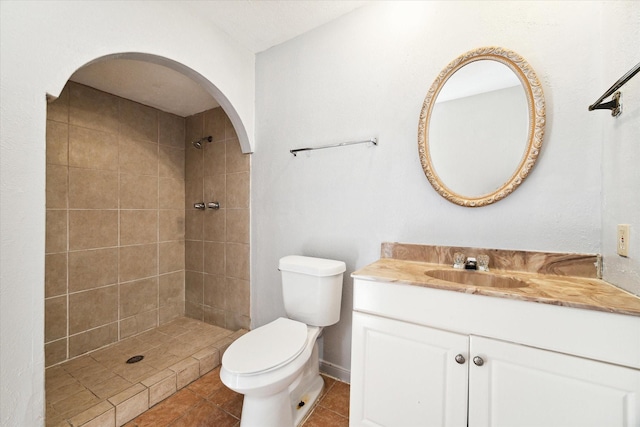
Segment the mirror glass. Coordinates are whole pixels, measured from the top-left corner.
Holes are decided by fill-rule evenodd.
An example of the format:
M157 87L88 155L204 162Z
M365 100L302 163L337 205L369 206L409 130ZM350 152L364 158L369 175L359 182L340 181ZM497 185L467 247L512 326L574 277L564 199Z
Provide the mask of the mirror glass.
M544 101L539 83L533 72L523 59L513 52L498 48L482 48L465 54L453 61L441 72L427 95L421 116L419 135L419 147L421 160L425 174L435 189L444 197L453 202L464 206L477 207L496 202L512 192L524 179L535 162L541 145L544 126Z

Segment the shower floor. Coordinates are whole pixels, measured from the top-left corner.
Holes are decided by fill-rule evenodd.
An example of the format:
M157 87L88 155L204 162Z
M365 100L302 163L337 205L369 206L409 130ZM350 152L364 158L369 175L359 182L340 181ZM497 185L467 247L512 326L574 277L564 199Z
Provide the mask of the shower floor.
M69 426L119 426L124 424L218 366L225 350L234 340L244 334L246 330L232 331L191 319L182 317L156 328L117 342L112 345L55 366L46 369L45 375L46 401L46 426L56 427ZM140 362L126 363L128 359L139 355L145 356Z

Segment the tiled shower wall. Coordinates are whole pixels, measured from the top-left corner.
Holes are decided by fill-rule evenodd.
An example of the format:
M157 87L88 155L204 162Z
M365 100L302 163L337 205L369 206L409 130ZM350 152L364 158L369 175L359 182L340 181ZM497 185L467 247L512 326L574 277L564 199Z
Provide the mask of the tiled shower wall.
M250 154L242 154L237 136L229 119L221 108L216 108L186 118L186 139L185 143L186 165L186 225L185 266L186 270L185 311L187 316L232 330L250 327L249 298L249 184ZM194 208L194 203L220 202L220 210L198 210ZM212 142L204 144L203 149L195 149L191 142L207 136L212 136Z
M70 82L59 98L48 105L47 139L45 317L45 365L49 366L135 334L184 314L185 236L185 180L185 119L180 117L75 83Z

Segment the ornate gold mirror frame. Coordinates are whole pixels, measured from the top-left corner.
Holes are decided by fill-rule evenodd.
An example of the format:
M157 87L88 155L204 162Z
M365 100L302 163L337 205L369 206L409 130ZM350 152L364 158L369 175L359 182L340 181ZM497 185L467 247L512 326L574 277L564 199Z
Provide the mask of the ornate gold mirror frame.
M433 83L425 98L420 115L418 133L418 147L420 160L426 177L435 190L443 197L453 203L467 207L479 207L494 203L502 199L514 191L528 175L536 161L543 141L545 122L545 103L542 88L534 71L522 57L513 51L498 47L483 47L463 54L450 63L442 70ZM529 123L527 135L527 144L519 164L510 178L501 186L494 191L477 197L471 197L456 193L449 188L445 184L437 174L429 150L429 126L433 109L437 96L449 78L458 70L466 65L479 60L488 60L497 61L505 65L515 73L523 86L527 101Z

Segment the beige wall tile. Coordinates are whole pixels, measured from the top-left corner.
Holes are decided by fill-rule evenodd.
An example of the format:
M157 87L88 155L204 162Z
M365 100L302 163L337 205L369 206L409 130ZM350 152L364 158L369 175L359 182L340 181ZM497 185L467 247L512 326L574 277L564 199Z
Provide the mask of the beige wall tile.
M67 293L67 253L58 253L56 254L49 254L45 256L45 297L51 297Z
M226 243L226 259L225 268L226 276L240 279L249 280L249 245L244 244Z
M109 248L105 249L75 251L69 253L69 292L76 292L86 290L117 283L118 275L118 252L116 248Z
M68 165L68 150L69 128L68 123L61 123L51 120L47 120L46 131L46 164Z
M224 174L226 172L225 153L225 145L224 141L216 141L208 144L204 151L204 176L208 176Z
M158 326L157 320L158 318L158 310L156 309L149 311L140 313L130 317L120 320L120 339L126 338Z
M161 307L182 302L185 300L185 271L179 271L159 276L159 305Z
M158 210L120 210L120 245L129 245L151 243L157 242L158 236Z
M225 318L225 311L222 309L206 306L203 307L204 315L204 322L214 325L222 327L226 327Z
M231 278L226 278L226 305L225 310L246 316L250 316L250 284L248 280L244 280Z
M119 97L120 107L120 135L125 138L130 139L158 142L158 110L148 106Z
M69 126L69 165L75 167L106 170L117 171L119 151L117 134L97 130L74 126Z
M246 316L233 312L225 311L225 328L232 330L246 329L250 329L250 317Z
M120 209L158 209L158 178L153 176L143 176L127 174L120 174Z
M250 166L250 154L243 154L241 148L239 141L236 139L232 139L225 141L226 149L226 173L249 172Z
M123 337L145 330L159 322L166 322L184 314L185 282L185 146L188 142L185 119L75 83L69 83L58 100L48 105L47 138L47 208L45 294L47 298L47 327L46 364L56 363L118 340L119 334ZM124 281L124 301L115 300L115 312L111 308L113 299L106 298L108 309L100 306L96 317L94 292L119 287L118 280ZM150 310L145 299L136 298L126 285L142 282L137 291L142 294L148 293L147 279L155 283ZM204 114L198 114L190 120L190 135L203 136ZM68 322L51 322L61 313L71 311ZM201 178L196 186L202 200L203 183ZM162 309L157 309L162 282ZM195 259L203 257L202 242ZM204 149L193 154L203 159ZM60 302L70 305L62 311ZM170 272L158 278L159 271ZM202 176L202 164L197 175ZM117 314L122 308L123 316Z
M69 85L70 102L69 100L69 120L70 124L92 129L113 133L117 133L119 126L119 106L118 97L92 88L75 83Z
M203 306L200 304L193 303L185 300L185 316L197 320L204 321L204 317Z
M192 240L203 240L203 228L204 220L206 212L201 210L191 209L187 209L185 213L185 239Z
M52 100L47 99L47 119L65 123L68 123L69 117L69 96L68 83L63 89L60 95L56 99Z
M46 167L46 207L50 209L67 209L67 198L68 194L67 189L68 170L67 166L54 165L48 164Z
M226 226L228 211L227 209L221 209L217 210L208 210L204 216L203 233L202 235L205 241L211 241L224 242L226 237Z
M249 209L226 209L226 242L243 243L249 244Z
M185 212L184 208L179 210L159 210L159 241L182 240L185 238Z
M120 318L123 319L141 313L150 311L157 308L158 292L158 277L154 277L127 283L120 284Z
M185 266L185 246L184 241L175 241L171 242L159 243L159 274L184 270Z
M186 270L202 272L203 271L203 258L204 250L202 241L185 240L185 268Z
M185 184L184 180L168 178L159 178L159 209L182 209L185 204Z
M158 120L159 118L159 143L165 145L184 150L185 132L185 119L179 116L167 112L159 111Z
M117 172L88 169L69 168L69 209L118 209L118 176Z
M225 138L228 139L238 138L237 134L233 125L228 117L225 117Z
M118 340L118 331L117 324L116 322L100 327L75 335L69 337L69 358L71 358L87 352L115 342Z
M45 253L63 252L67 250L67 210L54 210L46 209L46 226L45 249Z
M204 242L204 272L217 275L225 275L225 244L221 242Z
M228 174L226 176L226 186L227 208L249 208L249 173L247 172L240 173Z
M221 204L221 208L227 208L228 201L227 198L228 191L227 190L227 175L215 175L211 176L204 177L204 186L203 190L205 199L209 201L217 201Z
M75 334L116 321L118 316L118 285L114 285L105 287L76 293L69 295L69 335Z
M119 281L123 282L157 275L157 244L150 244L146 245L139 245L123 247L119 247Z
M203 273L190 271L186 271L185 276L185 301L192 303L201 305L203 302Z
M172 178L173 179L185 180L185 151L183 147L177 148L160 145L159 148L159 162L158 173L160 177Z
M185 177L186 181L201 180L204 175L204 153L206 146L204 148L200 149L195 148L190 142L185 147ZM199 136L196 140L200 138Z
M66 296L61 296L57 297L51 298L45 300L45 343L66 337L67 331L67 300Z
M225 276L205 274L204 277L204 305L209 306L214 308L225 309L226 303L225 301L226 297L226 281Z
M224 111L221 107L217 107L206 111L203 113L204 125L204 135L211 136L213 137L213 141L220 141L225 139L225 123L226 115Z
M48 343L46 343L44 347L45 351L45 367L51 366L67 359L67 339L65 338L60 340Z
M187 180L185 184L185 207L188 211L196 209L194 207L194 203L204 202L204 187L202 179L195 179L193 180Z
M158 144L136 140L120 138L119 148L120 152L119 160L120 172L136 175L145 175L158 176Z
M184 300L179 303L173 303L159 308L159 324L163 325L177 318L185 316L185 305Z
M118 210L69 210L69 250L76 250L110 247L116 246L118 241Z
M204 136L204 120L203 122L204 115L203 113L199 113L185 118L185 149L191 146L191 142L199 139Z

